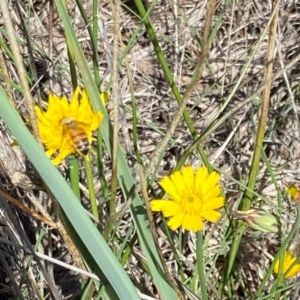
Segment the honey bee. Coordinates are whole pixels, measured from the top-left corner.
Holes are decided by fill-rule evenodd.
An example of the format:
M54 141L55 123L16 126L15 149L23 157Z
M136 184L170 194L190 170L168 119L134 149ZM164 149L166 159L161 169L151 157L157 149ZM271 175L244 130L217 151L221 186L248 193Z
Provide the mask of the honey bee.
M60 122L63 128L64 134L68 134L71 139L73 145L75 150L79 155L83 156L87 155L89 151L90 145L87 134L85 132L78 122L74 121L73 118L67 117Z

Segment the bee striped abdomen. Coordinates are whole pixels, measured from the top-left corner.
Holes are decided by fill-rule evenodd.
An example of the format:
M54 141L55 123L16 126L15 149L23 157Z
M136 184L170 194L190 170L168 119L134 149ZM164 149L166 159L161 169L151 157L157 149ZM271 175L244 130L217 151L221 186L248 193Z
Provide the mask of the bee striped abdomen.
M75 151L80 155L83 156L87 155L89 151L90 145L88 138L88 137L85 131L80 125L82 125L77 122L73 120L75 119L69 117L62 119L60 123L61 124L63 128L64 134L69 135L70 138Z
M78 127L69 131L69 134L72 141L74 145L74 147L77 153L81 155L87 155L89 150L89 141L85 132L82 128Z

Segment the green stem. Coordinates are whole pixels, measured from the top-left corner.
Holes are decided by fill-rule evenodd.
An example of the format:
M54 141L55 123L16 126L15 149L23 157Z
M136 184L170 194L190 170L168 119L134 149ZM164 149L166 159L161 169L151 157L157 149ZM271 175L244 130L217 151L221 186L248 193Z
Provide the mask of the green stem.
M72 157L70 158L69 159L70 166L69 169L69 176L71 184L71 187L74 193L79 200L80 200L80 196L79 179L79 162L77 158L73 157Z
M203 235L202 231L198 231L196 235L197 236L196 243L197 263L197 267L198 271L200 284L201 288L201 299L204 300L208 300L207 293L206 283L206 279L204 269L205 269L203 259Z
M95 83L96 83L98 89L100 89L100 80L98 64L98 19L97 15L98 11L98 2L97 0L93 0L93 10L92 25L89 23L91 23L89 19L83 6L82 1L78 0L76 0L76 2L80 11L82 17L87 27L91 42L92 46L93 60L93 67Z
M94 186L92 170L90 161L88 156L84 156L85 168L87 180L88 187L90 200L91 208L92 213L94 217L98 220L99 220L99 215L97 203Z
M97 160L97 166L99 175L99 179L101 184L101 188L103 193L103 196L106 202L110 197L110 193L105 177L105 168L102 161L103 153L103 137L100 129L98 130L98 134L97 141L98 141L97 146L97 156L96 154Z

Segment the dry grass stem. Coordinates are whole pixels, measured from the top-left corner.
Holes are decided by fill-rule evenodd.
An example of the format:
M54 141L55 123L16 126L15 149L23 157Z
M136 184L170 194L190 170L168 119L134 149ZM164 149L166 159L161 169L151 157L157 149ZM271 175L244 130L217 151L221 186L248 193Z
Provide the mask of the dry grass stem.
M115 36L113 44L113 56L112 79L112 91L113 113L113 136L112 159L112 173L111 190L110 213L113 214L116 212L116 200L117 178L117 155L119 139L119 111L118 98L120 97L118 81L118 65L119 51L118 47L119 43L118 39L119 35L120 25L120 14L121 4L120 0L115 0L114 2L111 0L111 6L114 13L114 36Z

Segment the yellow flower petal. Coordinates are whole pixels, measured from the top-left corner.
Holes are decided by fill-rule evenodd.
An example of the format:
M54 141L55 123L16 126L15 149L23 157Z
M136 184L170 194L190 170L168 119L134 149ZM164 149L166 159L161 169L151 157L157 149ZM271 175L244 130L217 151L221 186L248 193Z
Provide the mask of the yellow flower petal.
M165 205L166 200L153 200L152 202L151 200L150 206L152 211L157 212L163 211L162 210Z
M92 110L91 104L86 90L84 89L83 88L81 102L80 104L79 111L78 110L79 117L82 122L86 122L86 120L91 120L91 119L94 114Z
M51 157L55 152L55 150L51 149L49 150L48 150L44 153L49 157Z
M218 209L224 206L224 198L222 197L214 197L216 198L211 198L210 201L206 201L204 205L204 209L207 210L211 210Z
M195 188L198 193L200 193L202 192L202 188L203 184L206 180L208 176L208 172L207 168L203 167L199 167L197 171L195 177Z
M180 213L182 214L178 214L175 216L171 217L167 223L169 227L173 230L175 230L179 228L179 227L183 225L182 224L184 218L184 214Z
M70 113L72 117L78 118L79 111L78 113L79 107L79 98L81 90L80 87L77 87L74 92L74 94L72 98L72 100L70 104Z
M182 195L187 189L186 185L183 178L182 173L180 171L176 171L169 176L169 177L173 183L175 189L179 195ZM185 168L184 166L183 169Z
M150 206L152 211L156 211L157 212L161 211L165 217L169 217L178 214L180 211L180 207L172 202L173 201L165 200L155 200L151 202Z
M202 230L203 228L203 223L202 219L195 215L191 215L189 216L185 216L184 221L183 219L182 227L183 229L196 232Z
M182 177L189 192L192 192L194 188L194 171L192 166L187 166L182 169Z
M105 107L106 105L107 104L109 99L108 94L107 92L101 92L100 95L100 99L102 102Z
M51 116L60 115L62 110L61 105L61 101L59 97L54 94L50 93L48 101L48 104L47 115Z
M96 130L99 126L100 123L101 125L103 118L103 116L101 112L97 112L99 113L96 113L92 120L91 124L90 125L92 131Z
M213 210L206 210L205 214L203 216L204 219L213 223L217 222L221 216L221 213L219 211Z
M203 195L203 199L204 203L209 201L210 199L214 199L220 195L221 191L220 186L216 186L214 187L206 193Z
M70 112L70 107L68 99L64 96L63 96L60 101L61 110L62 110L61 114L66 117L70 117L71 111ZM48 108L49 110L49 105Z
M203 186L202 192L205 194L215 186L217 185L220 179L220 175L217 173L213 171L208 177L204 185Z
M298 273L300 273L300 263L298 262L294 263L297 259L297 257L292 255L292 254L288 249L285 253L283 263L283 269L284 277L287 278L291 278L297 274ZM279 261L278 259L274 267L274 273L278 274L279 270Z
M173 182L169 177L164 177L160 182L160 184L161 186L170 197L173 198L174 201L176 201L180 202L180 197L177 191L176 187Z

